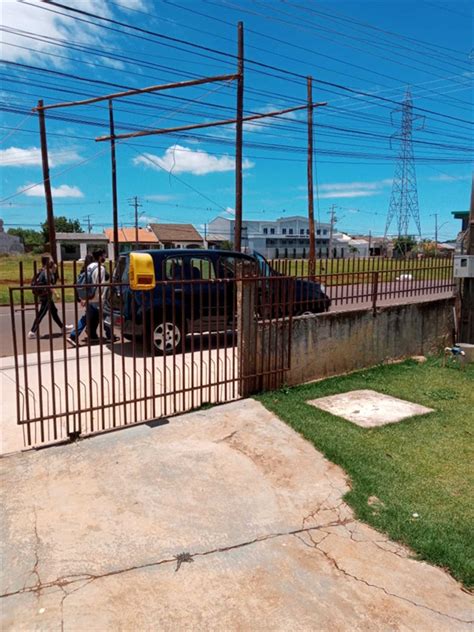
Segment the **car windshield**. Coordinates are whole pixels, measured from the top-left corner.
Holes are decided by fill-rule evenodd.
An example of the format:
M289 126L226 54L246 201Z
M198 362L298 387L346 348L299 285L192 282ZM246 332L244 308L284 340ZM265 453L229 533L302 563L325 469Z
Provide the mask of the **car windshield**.
M254 255L258 262L262 276L275 276L276 274L275 270L271 267L267 261L260 253L254 251Z

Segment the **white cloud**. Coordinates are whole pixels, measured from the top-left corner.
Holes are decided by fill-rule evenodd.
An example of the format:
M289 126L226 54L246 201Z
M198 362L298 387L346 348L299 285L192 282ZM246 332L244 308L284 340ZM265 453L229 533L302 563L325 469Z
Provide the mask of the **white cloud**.
M150 201L161 202L166 202L171 201L176 199L176 195L162 194L151 194L153 195L148 195L147 194L146 199Z
M83 198L84 196L83 192L76 186L72 186L64 184L57 187L52 187L52 194L53 198ZM44 197L44 188L43 184L37 184L26 190L24 194L29 197ZM27 183L17 189L19 193L31 185Z
M392 179L381 179L383 180L365 182L361 181L347 182L338 182L321 184L319 187L319 198L321 199L370 197L380 194L384 188L392 184ZM303 190L307 187L298 187Z
M69 54L46 40L50 38L57 38L98 47L105 51L103 31L100 27L75 20L75 14L58 10L67 15L55 13L56 7L48 7L39 0L30 0L27 5L18 0L0 0L2 8L2 23L6 30L2 35L3 45L2 50L3 58L12 61L34 62L46 58L42 55L37 56L37 52L58 53L65 56ZM114 13L112 6L102 0L77 0L68 4L77 6L81 9L106 17L112 17ZM124 5L117 10L124 12L128 9L143 9L145 5L145 0L124 0ZM30 46L28 38L11 30L37 32L39 23L42 40L35 40L33 48ZM50 56L47 59L49 65L62 66L67 65L67 60ZM105 63L116 66L118 62L105 57L100 59ZM26 50L15 46L30 48ZM73 56L77 56L77 52L73 52Z
M20 148L12 146L6 149L0 150L0 163L5 167L32 167L41 166L41 154L40 149L36 147ZM50 167L54 167L63 164L79 161L81 158L75 150L51 150L49 153L49 163Z
M376 195L380 192L378 191L371 191L367 190L363 191L359 190L349 190L338 192L336 191L324 193L319 193L319 199L346 198L370 197Z
M144 165L156 170L163 169L174 174L185 173L190 173L194 175L206 175L212 173L233 171L235 167L235 158L226 155L219 157L200 150L193 150L187 147L175 145L168 148L162 157L149 153L145 153L133 159L134 165ZM253 167L254 163L246 159L243 162L243 168L246 169Z
M441 175L431 176L427 179L435 182L452 182L456 181L471 180L471 175L454 176L446 174L439 174Z
M232 216L235 216L235 209L231 207L227 206L229 207L226 207L225 212L226 213Z

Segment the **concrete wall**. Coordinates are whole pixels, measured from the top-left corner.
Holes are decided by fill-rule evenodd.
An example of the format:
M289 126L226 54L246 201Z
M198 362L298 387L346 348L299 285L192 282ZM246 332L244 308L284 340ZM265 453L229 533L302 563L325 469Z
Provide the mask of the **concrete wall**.
M395 305L378 308L375 317L371 309L366 309L300 317L293 319L290 368L283 379L286 384L293 385L303 383L315 379L372 366L379 363L415 355L428 354L452 343L454 299L439 299L431 301L400 305ZM257 349L268 348L265 334L260 331Z

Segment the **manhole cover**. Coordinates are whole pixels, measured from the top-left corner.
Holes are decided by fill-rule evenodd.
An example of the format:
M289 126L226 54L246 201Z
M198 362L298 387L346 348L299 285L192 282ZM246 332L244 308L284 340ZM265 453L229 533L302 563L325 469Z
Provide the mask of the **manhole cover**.
M413 416L434 412L432 409L371 390L355 390L348 392L320 398L306 402L309 404L343 418L365 428L382 426L390 423L394 423Z

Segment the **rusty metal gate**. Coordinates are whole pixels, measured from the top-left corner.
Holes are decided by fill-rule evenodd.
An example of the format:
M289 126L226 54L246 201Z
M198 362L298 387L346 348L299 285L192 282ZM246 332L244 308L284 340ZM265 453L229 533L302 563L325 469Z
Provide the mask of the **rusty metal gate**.
M23 428L25 446L35 446L75 438L177 414L211 404L227 402L263 389L276 388L284 382L285 372L289 367L294 288L294 277L238 276L229 268L218 276L206 269L205 260L197 257L192 274L185 274L176 260L151 290L130 291L129 286L113 276L111 269L94 283L79 283L75 264L69 283L64 265L59 268L59 279L50 279L48 285L34 292L21 267L19 286L10 289L10 302L16 400L16 420ZM33 321L43 313L44 317L36 329Z

